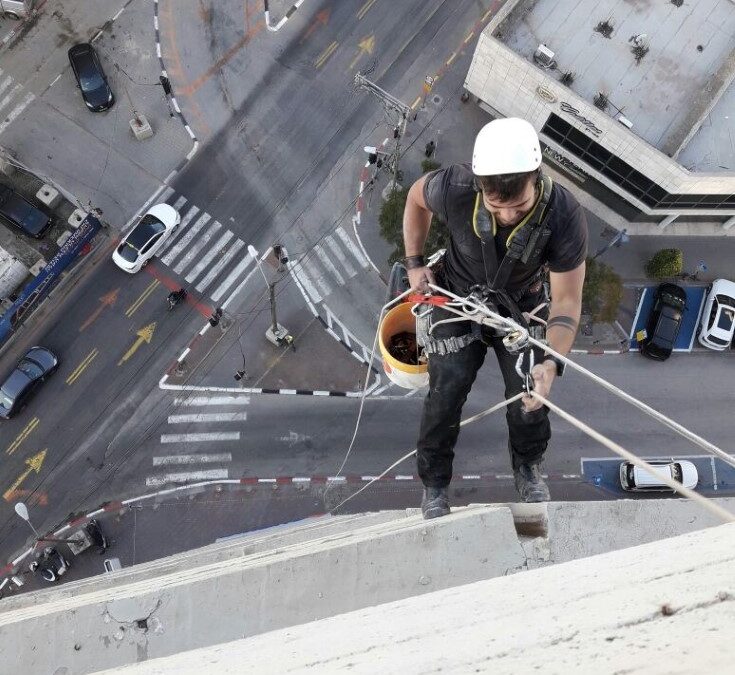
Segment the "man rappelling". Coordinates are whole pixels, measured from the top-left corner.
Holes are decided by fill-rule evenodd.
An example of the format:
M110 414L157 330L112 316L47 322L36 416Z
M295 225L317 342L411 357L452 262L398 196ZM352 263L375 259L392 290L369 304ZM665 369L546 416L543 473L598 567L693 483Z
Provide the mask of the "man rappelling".
M588 235L584 211L569 191L555 183L541 171L541 150L537 134L531 124L519 118L497 119L483 126L476 138L471 165L454 165L429 173L415 182L409 190L403 221L405 264L411 289L425 293L430 282L463 296L480 286L490 290L502 315L512 317L533 312L547 322L545 337L550 347L564 356L570 351L579 325ZM424 485L422 512L425 519L441 516L450 512L448 492L462 408L489 347L494 350L504 380L506 399L524 390L524 380L515 369L517 355L508 352L499 336L491 329L464 320L435 325L453 315L439 306L432 309L431 322L435 327L424 347L428 357L429 391L425 399L417 446L418 472ZM539 470L551 433L547 409L529 395L507 405L508 443L516 488L524 502L549 501L549 490ZM449 245L435 275L422 256L433 213L446 224L449 232ZM547 398L555 378L564 374L562 362L534 347L536 365L531 370L533 388ZM548 269L551 304L538 310L547 301L545 284Z

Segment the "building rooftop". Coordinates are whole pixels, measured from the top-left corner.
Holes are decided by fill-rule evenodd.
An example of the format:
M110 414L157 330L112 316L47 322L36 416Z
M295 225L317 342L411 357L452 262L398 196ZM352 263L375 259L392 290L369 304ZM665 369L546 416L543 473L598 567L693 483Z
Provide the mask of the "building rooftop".
M600 91L607 95L611 104L606 110L614 116L619 111L633 123L632 131L655 148L674 157L694 134L694 140L682 160L686 165L698 161L698 153L710 151L711 164L703 163L700 170L722 171L721 166L732 167L735 154L733 147L733 125L725 111L732 110L735 69L735 3L725 0L704 0L694 3L636 1L604 0L594 3L577 0L539 0L535 2L520 2L494 32L494 36L520 55L530 60L541 42L554 53L555 70L549 70L550 76L559 78L568 70L575 74L571 89L590 103ZM634 52L636 35L641 47L648 50L638 61ZM718 106L717 101L724 92L731 104ZM604 31L604 22L613 29Z

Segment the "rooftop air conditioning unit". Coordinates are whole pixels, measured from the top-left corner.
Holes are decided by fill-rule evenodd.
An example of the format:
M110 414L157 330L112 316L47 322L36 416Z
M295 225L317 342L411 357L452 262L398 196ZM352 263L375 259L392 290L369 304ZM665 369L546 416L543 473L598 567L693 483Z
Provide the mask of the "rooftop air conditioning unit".
M555 64L554 57L555 56L554 52L547 48L544 44L540 44L534 54L534 60L541 65L545 67L551 67Z
M617 119L619 122L629 129L632 129L633 125L633 123L628 119L622 115L619 115Z

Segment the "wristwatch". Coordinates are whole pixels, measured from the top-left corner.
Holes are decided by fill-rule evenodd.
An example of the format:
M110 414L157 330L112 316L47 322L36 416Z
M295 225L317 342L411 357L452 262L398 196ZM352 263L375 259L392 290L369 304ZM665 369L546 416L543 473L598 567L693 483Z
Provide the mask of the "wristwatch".
M566 364L562 360L557 357L550 354L547 354L544 359L544 361L551 361L555 364L556 368L556 373L557 377L563 376L565 369Z

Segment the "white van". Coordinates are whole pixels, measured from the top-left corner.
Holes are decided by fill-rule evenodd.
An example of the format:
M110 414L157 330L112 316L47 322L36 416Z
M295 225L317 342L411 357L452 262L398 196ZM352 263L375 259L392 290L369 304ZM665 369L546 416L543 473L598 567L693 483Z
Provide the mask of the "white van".
M28 17L31 13L36 0L0 0L0 17L4 16L13 19L20 19Z
M669 486L663 483L655 476L629 462L623 462L620 466L620 479L622 490L631 491L674 491ZM671 460L648 460L648 463L658 471L678 482L687 488L694 489L698 483L698 473L695 465L687 460Z

